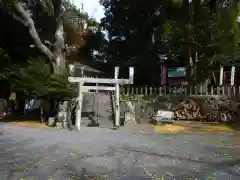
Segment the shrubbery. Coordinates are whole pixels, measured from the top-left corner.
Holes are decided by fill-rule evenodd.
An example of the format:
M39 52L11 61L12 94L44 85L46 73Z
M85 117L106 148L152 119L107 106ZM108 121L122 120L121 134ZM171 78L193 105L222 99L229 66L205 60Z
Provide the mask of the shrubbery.
M50 65L46 63L47 62L42 59L39 59L35 60L31 60L29 61L27 66L16 69L14 69L9 78L13 87L13 89L20 93L26 95L24 96L40 99L47 99L50 97L53 99L58 100L58 101L71 99L75 94L76 92L74 87L68 81L68 75L67 73L57 74L52 74Z

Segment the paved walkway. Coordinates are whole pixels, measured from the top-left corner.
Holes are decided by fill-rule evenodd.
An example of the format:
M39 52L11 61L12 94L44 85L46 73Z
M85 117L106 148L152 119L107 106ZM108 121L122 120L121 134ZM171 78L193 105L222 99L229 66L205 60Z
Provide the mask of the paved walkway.
M43 180L54 179L58 180L79 179L83 180L88 179L97 179L97 176L103 179L113 180L118 179L129 180L154 179L153 177L178 180L187 179L210 179L214 176L216 180L240 180L240 138L231 134L215 134L211 133L179 134L176 135L147 133L124 131L116 131L98 128L83 128L81 132L77 132L62 130L24 128L9 124L4 126L4 134L0 136L0 180L19 180L22 178L27 178Z

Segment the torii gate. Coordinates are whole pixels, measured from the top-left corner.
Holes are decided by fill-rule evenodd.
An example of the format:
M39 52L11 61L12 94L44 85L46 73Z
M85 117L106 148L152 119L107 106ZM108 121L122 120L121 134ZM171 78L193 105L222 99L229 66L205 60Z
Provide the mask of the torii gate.
M118 79L119 73L119 67L115 67L115 70L114 79L103 78L99 78L79 77L70 77L68 78L69 82L74 83L78 83L78 96L77 100L79 105L77 110L76 117L76 127L79 131L80 130L81 124L81 113L82 107L83 93L92 90L115 91L115 122L116 128L120 128L120 85L127 84L133 84L134 71L134 67L129 67L129 78L127 79ZM115 86L116 87L108 86L97 86L100 84L114 84ZM97 85L91 86L84 86L84 83L93 83Z

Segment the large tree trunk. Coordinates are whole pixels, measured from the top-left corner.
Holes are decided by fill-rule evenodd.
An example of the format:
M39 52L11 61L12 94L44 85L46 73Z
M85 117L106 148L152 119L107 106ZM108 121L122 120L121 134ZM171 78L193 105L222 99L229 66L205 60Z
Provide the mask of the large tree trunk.
M187 66L187 80L189 85L195 85L197 80L197 68L198 56L197 49L196 45L194 45L192 37L193 31L192 29L187 28L185 33L185 39L187 42L188 46L186 50L187 50L187 60L186 64ZM196 16L200 6L201 2L200 0L195 0L191 2L187 0L185 0L184 3L184 7L183 7L186 12L185 16L186 16L187 21L186 22L187 25L188 23L194 25L196 20L197 16Z
M14 2L14 6L17 12L18 12L22 19L19 18L18 20L26 27L28 28L29 32L29 33L37 48L48 57L49 60L53 60L54 58L54 57L53 53L49 50L49 48L44 45L41 40L39 36L35 27L35 25L30 13L25 9L23 7L22 2L16 1Z
M188 58L187 67L187 80L189 85L192 85L193 83L193 61L192 52L192 48L190 47L188 47L188 56L187 60Z
M64 32L63 25L62 21L61 20L58 24L55 34L56 42L55 40L53 55L54 53L54 62L53 67L54 73L59 74L65 72L66 68L65 50Z
M53 53L54 54L53 69L53 73L56 74L61 74L65 72L66 70L66 65L65 52L65 48L64 33L63 24L61 20L58 21L57 26L55 34L55 41ZM52 101L57 104L57 107L55 106L51 108L54 108L49 110L57 113L53 115L58 118L59 118L59 115L57 114L66 114L66 111L68 110L62 110L64 109L60 108L60 104L56 99ZM64 115L64 119L62 123L66 123L66 115ZM54 109L55 108L57 109ZM59 122L59 119L58 120Z
M59 4L58 8L56 11L56 26L55 37L54 50L52 51L45 45L43 43L40 38L38 33L37 32L34 22L31 16L31 15L27 9L24 9L22 2L18 1L14 1L14 6L16 10L19 14L21 16L17 20L23 24L29 31L29 33L34 42L36 47L43 53L45 54L51 63L53 67L53 73L59 74L65 71L66 66L65 57L65 50L64 33L63 24L61 18L61 10L63 1Z
M191 86L196 84L197 78L197 53L195 49L196 48L193 48L191 44L186 48L187 54L185 63L186 65L186 71L187 81L190 86L191 84ZM195 56L194 54L195 52Z

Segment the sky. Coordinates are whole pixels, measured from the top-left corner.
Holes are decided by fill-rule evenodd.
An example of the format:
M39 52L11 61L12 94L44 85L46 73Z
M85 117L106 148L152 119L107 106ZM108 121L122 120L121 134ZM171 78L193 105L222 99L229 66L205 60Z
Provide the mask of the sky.
M73 3L79 8L81 8L81 2L83 2L83 10L89 14L89 16L94 18L98 21L100 22L100 19L104 16L104 12L103 7L99 4L99 0L72 0Z

